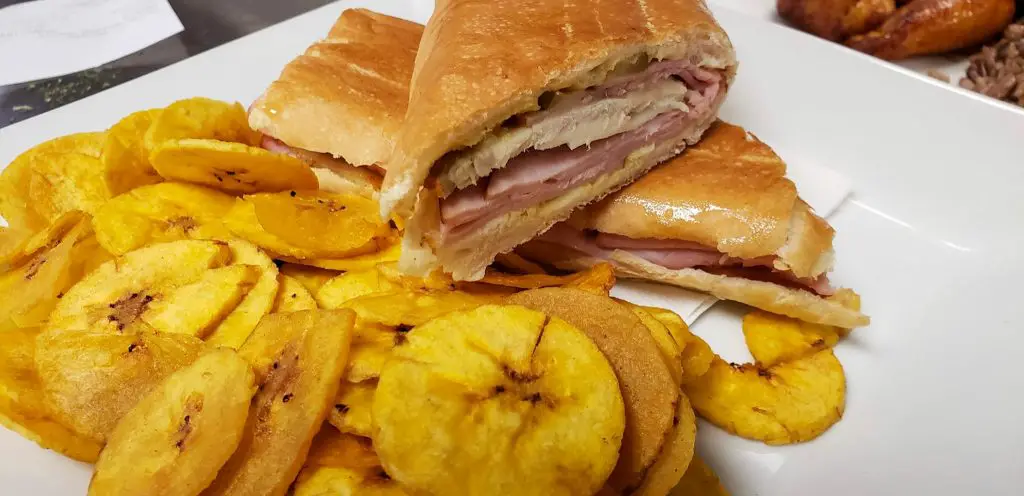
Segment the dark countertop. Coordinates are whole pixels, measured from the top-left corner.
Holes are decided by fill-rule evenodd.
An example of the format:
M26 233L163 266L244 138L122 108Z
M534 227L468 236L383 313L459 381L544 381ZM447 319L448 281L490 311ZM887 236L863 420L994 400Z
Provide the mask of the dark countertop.
M184 31L135 53L96 68L60 77L7 86L0 86L0 128L64 105L125 82L253 32L329 3L333 0L234 0L222 1L200 0L168 0L184 26ZM0 8L19 3L26 0L0 0Z

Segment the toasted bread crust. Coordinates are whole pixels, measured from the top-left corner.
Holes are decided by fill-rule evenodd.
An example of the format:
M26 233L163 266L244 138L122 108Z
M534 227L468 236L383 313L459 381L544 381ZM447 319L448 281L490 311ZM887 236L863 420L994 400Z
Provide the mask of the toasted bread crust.
M475 0L439 0L426 29L416 61L406 121L397 140L381 192L382 214L394 209L404 217L410 216L417 193L437 159L450 150L475 144L507 118L537 108L538 97L545 92L600 83L617 63L642 57L661 59L686 59L704 67L724 70L728 86L735 72L735 56L730 42L701 0L625 0L614 2L578 0L573 5L551 0L524 0L497 2Z
M281 74L252 105L249 115L250 126L293 147L339 156L354 165L385 164L405 115L415 55L424 28L419 24L362 9L348 9L343 12L325 39L314 44L285 67Z

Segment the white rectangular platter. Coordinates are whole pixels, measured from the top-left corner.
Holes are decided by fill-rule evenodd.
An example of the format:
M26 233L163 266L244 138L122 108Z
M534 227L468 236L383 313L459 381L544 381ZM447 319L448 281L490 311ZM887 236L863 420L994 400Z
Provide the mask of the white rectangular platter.
M737 438L701 423L698 447L734 495L1020 495L1024 484L1024 397L1018 391L1023 374L1016 361L1024 349L1020 284L1024 279L1024 194L1024 112L941 84L793 30L719 8L714 11L736 46L741 65L722 117L750 129L788 160L823 165L848 177L855 193L833 217L838 261L832 280L861 292L872 326L855 332L836 349L849 381L845 418L818 440L797 446L771 447ZM343 8L361 6L422 22L430 15L432 1L375 0L333 4L88 98L0 131L0 163L5 164L27 147L60 134L105 128L132 111L198 95L250 103L289 60L326 31ZM85 494L90 468L41 449L13 433L0 428L0 494ZM741 306L718 304L693 327L729 360L746 360L740 328ZM662 290L648 302L672 305Z

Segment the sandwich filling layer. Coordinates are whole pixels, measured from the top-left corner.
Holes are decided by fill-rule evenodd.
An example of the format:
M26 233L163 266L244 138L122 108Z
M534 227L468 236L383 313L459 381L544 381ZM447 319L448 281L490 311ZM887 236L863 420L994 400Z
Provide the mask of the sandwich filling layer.
M440 161L441 211L441 233L445 239L458 238L493 219L513 211L537 205L622 166L627 156L635 151L677 139L683 130L708 117L722 90L722 73L697 67L685 61L656 61L641 71L613 77L601 86L552 96L543 110L515 117L499 130L472 148L451 153Z
M801 278L789 271L774 268L775 256L767 256L745 259L732 257L714 248L690 241L661 239L636 239L614 234L580 230L561 222L537 239L565 248L582 255L617 263L613 254L618 249L670 270L699 269L711 273L773 283L792 288L805 290L820 296L829 296L835 293L825 273L814 278Z

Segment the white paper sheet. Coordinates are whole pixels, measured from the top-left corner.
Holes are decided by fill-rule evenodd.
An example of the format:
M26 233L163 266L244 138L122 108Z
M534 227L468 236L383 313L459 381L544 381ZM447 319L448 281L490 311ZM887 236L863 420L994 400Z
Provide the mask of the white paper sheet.
M794 182L801 197L820 215L828 219L836 210L851 193L851 184L848 178L831 169L794 160L787 163L787 176ZM705 294L671 286L641 281L620 280L612 290L612 296L628 300L638 300L638 296L654 305L670 309L679 314L689 325L715 304L719 300ZM779 152L783 157L787 154Z
M166 0L37 0L0 9L0 86L59 76L95 67L133 53L183 30L182 24Z

